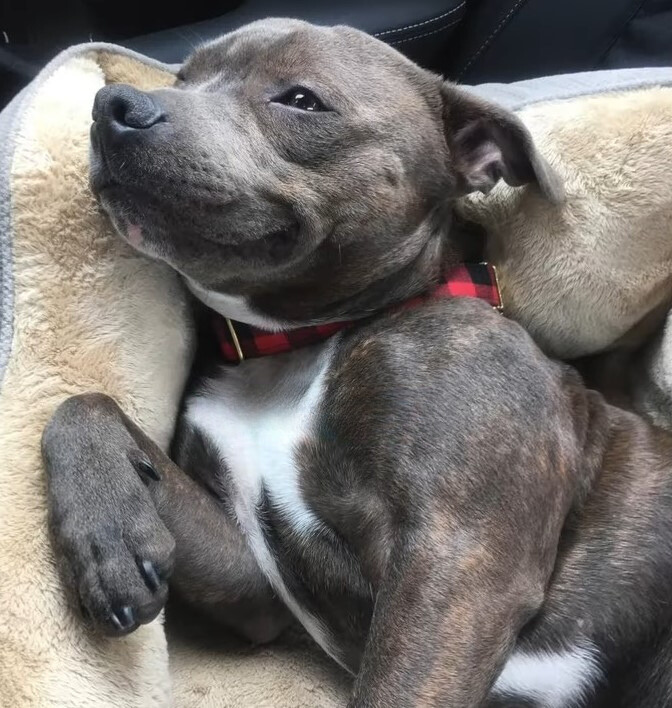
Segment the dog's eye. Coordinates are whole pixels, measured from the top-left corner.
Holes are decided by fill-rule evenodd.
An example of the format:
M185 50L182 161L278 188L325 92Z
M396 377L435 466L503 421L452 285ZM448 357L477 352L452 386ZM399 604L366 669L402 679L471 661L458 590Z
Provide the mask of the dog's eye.
M300 110L314 112L323 112L328 110L315 94L309 90L302 87L295 87L272 100L278 103Z

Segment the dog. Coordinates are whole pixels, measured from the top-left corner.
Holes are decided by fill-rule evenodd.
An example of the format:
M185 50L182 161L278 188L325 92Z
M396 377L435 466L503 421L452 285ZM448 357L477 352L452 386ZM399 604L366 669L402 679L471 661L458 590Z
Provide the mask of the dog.
M289 20L267 20L247 26L195 51L180 69L175 87L146 93L121 85L101 89L93 107L91 184L119 232L134 248L175 268L205 309L201 321L202 340L170 460L109 397L95 392L71 398L59 407L43 435L52 534L65 581L94 628L120 636L157 617L171 588L185 600L254 641L270 641L295 617L329 655L356 676L350 706L672 706L672 638L668 594L672 565L672 438L635 415L608 405L570 366L549 359L521 326L479 299L432 297L450 270L483 254L484 234L455 213L461 195L489 190L501 179L537 200L560 203L564 191L520 120L417 67L390 47L349 27L324 28ZM250 325L287 345L285 353L249 358L240 333ZM237 365L222 364L224 342L238 358ZM314 335L307 346L291 345L297 331Z

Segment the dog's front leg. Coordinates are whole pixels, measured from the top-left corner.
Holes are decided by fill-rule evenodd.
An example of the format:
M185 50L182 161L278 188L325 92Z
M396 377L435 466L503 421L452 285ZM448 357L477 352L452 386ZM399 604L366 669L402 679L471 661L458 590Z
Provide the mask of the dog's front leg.
M43 435L43 452L47 474L50 527L64 581L96 628L108 634L124 634L153 619L166 602L168 578L186 600L257 642L271 639L286 625L288 614L271 591L234 521L228 517L222 505L171 461L121 410L113 400L101 394L87 394L70 398L59 407Z
M349 706L355 708L411 707L474 708L483 705L523 625L538 608L543 600L543 574L526 572L529 564L512 548L490 543L491 535L462 530L447 534L445 529L428 526L407 532L403 541L395 547L389 559L387 576L380 587L363 659Z

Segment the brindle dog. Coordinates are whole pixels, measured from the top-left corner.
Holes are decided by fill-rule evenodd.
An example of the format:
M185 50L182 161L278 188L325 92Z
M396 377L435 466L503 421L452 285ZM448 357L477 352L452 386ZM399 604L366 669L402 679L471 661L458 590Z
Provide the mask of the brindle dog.
M520 327L477 300L437 300L411 310L389 311L389 306L432 288L446 268L477 255L478 238L453 217L455 198L472 190L488 190L500 179L538 191L538 198L561 199L561 190L519 120L416 67L389 47L355 30L276 20L256 23L197 50L182 67L176 87L147 93L121 86L108 86L97 95L92 133L92 185L122 235L140 250L175 267L202 302L232 318L274 330L347 318L361 323L319 345L230 367L209 359L205 336L176 437L172 463L110 399L97 393L70 399L59 408L44 435L52 529L66 579L97 628L121 635L156 617L166 600L168 579L184 598L255 640L268 640L283 628L290 610L329 654L356 675L351 706L671 706L672 438L631 414L609 406L570 367L548 360Z

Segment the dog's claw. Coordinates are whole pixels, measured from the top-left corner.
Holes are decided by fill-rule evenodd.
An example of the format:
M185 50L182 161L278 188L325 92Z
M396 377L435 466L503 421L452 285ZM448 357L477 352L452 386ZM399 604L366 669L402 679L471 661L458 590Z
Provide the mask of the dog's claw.
M141 566L143 576L148 587L152 592L156 592L161 587L161 581L154 565L151 561L143 560Z
M156 481L160 481L161 479L159 472L156 469L151 463L145 460L140 460L136 463L141 474L152 479Z
M135 616L132 608L128 606L125 606L120 609L112 612L111 619L115 627L119 631L127 631L135 625Z

